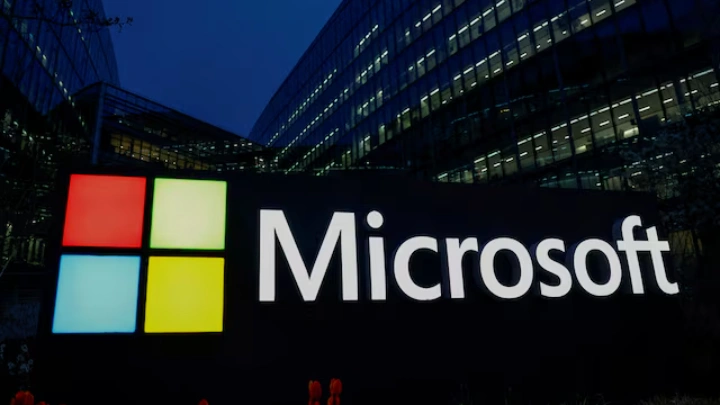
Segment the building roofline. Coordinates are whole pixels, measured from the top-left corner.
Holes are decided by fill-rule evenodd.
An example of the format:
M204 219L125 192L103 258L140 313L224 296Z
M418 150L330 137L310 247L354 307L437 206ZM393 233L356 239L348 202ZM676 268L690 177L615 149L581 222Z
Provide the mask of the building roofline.
M278 86L263 110L257 118L250 131L250 135L255 131L255 127L269 106L273 104L274 100L278 97L280 90L284 88L290 79L292 75L302 64L309 56L311 52L333 23L338 19L341 12L347 7L350 2L356 0L342 0L342 1L330 17L323 26L319 32L286 76L279 86Z
M72 96L75 98L92 89L103 85L107 87L133 96L146 102L157 106L166 110L171 113L183 118L201 123L210 127L224 135L228 135L228 138L233 137L246 140L251 143L261 145L260 143L251 140L246 136L240 135L236 133L188 114L153 100L147 97L108 82L101 81L94 83L83 88L77 92Z

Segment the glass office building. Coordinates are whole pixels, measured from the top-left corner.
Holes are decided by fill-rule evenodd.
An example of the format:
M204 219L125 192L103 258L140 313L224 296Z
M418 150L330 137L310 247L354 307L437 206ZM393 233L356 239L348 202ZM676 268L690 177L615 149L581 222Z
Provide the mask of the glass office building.
M250 138L279 149L276 163L285 172L302 171L322 175L336 169L391 168L425 179L472 183L530 182L550 187L618 189L628 186L625 165L602 157L606 146L632 140L644 130L649 133L694 111L720 102L718 87L720 52L718 42L720 3L708 0L344 0L269 103L251 131Z
M37 242L38 236L47 232L48 205L60 152L73 152L78 146L78 140L89 129L72 99L75 92L97 81L118 82L118 71L109 30L98 26L91 27L84 23L89 12L95 14L98 21L105 18L102 3L98 0L84 0L67 3L54 0L25 1L19 0L0 0L0 170L2 193L0 215L0 222L4 225L0 244L2 260L15 259L31 265L41 265L43 247ZM21 243L9 243L14 239L22 239ZM20 227L19 223L30 225Z
M87 140L85 161L104 166L134 166L176 170L227 171L245 171L260 172L271 170L272 159L264 147L227 131L199 120L108 83L98 83L76 94L78 108L93 130Z
M54 0L26 1L18 0L2 0L0 17L0 63L3 79L3 93L9 88L17 88L35 110L44 115L54 109L63 101L72 102L72 94L99 80L119 85L117 65L109 30L96 26L87 26L83 22L87 12L98 13L98 21L104 18L103 6L100 0L82 0L72 2L72 8L61 7L62 2Z
M80 141L90 128L78 109L73 94L98 80L118 84L118 72L109 29L85 24L87 13L96 13L96 20L105 19L101 0L76 0L72 2L53 0L0 0L0 267L3 281L0 293L0 316L8 326L0 332L0 340L32 333L37 321L37 306L43 282L46 239L50 231L54 204L55 173L63 156L71 156L80 150ZM19 312L29 321L11 325L6 316Z

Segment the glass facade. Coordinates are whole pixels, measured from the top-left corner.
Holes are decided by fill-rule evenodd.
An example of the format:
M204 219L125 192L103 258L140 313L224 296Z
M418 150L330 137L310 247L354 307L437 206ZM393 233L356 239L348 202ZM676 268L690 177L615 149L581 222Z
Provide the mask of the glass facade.
M76 26L74 22L88 11L97 12L101 20L105 16L101 0L84 0L72 2L72 9L59 8L57 0L24 1L18 0L2 0L3 11L0 20L0 65L4 78L8 80L7 85L16 86L36 111L44 115L66 100L72 103L72 94L93 83L100 81L119 84L117 65L109 30L95 27L83 29L81 24ZM45 11L40 15L36 7L41 7ZM49 18L32 18L41 15Z
M717 38L713 16L720 12L720 3L708 0L348 0L344 1L266 107L251 132L250 138L278 149L276 163L285 172L302 171L322 175L335 169L394 168L421 178L465 183L531 182L550 187L616 189L627 187L624 165L598 158L606 146L631 140L643 131L651 132L701 108L720 103Z
M39 305L44 278L36 276L44 273L47 239L50 234L54 217L56 177L59 164L82 154L83 142L90 128L77 107L74 94L82 88L99 81L118 84L119 78L109 30L75 21L92 12L98 21L105 18L101 0L75 0L71 2L52 0L0 0L0 266L3 282L0 288L0 317L14 324L2 338L21 338L35 333ZM23 314L14 321L11 314Z
M51 0L24 1L20 0L0 0L0 190L0 222L2 229L0 236L0 259L5 267L10 262L9 273L26 267L37 268L44 264L45 238L49 231L55 178L58 165L64 156L75 154L81 150L81 144L89 128L76 106L73 93L97 81L118 82L117 67L109 30L97 26L92 29L78 20L94 12L98 20L105 19L102 3L98 0L82 0L71 2Z
M258 144L127 91L106 83L101 83L90 87L77 94L77 106L92 129L87 149L89 154L86 161L106 165L161 167L166 169L228 171L240 170L261 172L270 169L271 160L265 148Z

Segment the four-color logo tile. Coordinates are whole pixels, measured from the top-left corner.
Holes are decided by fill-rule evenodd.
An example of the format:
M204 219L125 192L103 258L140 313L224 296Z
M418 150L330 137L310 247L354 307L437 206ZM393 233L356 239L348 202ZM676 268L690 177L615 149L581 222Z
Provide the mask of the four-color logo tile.
M133 333L137 329L141 292L145 291L144 333L186 333L223 332L225 223L227 184L222 181L155 178L149 189L146 177L95 175L71 175L63 236L52 332L57 333ZM143 231L149 219L150 231L146 238ZM148 189L153 198L148 202ZM147 211L146 204L153 204Z

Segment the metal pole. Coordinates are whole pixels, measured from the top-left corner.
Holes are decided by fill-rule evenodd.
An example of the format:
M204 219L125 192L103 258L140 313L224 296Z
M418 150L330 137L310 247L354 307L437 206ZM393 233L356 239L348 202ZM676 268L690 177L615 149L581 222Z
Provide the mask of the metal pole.
M100 145L102 129L102 120L103 116L102 112L104 107L104 101L106 90L106 84L101 82L100 88L95 125L92 148L91 164L96 166L99 162Z

